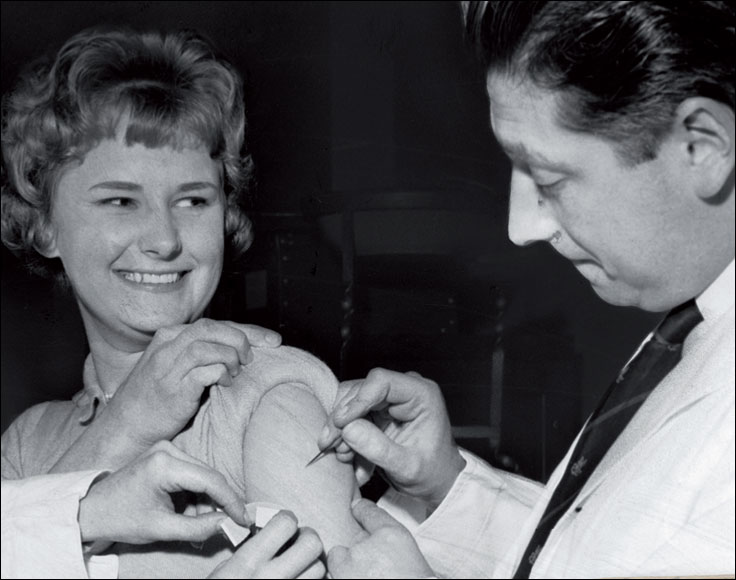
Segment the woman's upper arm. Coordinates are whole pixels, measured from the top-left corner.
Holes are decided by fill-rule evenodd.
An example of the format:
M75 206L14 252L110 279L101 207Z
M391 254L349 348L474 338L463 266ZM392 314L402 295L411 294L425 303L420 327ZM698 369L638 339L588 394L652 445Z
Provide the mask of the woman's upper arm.
M244 478L247 502L266 501L275 503L294 512L299 519L300 525L314 528L320 536L327 551L334 545L350 545L354 537L361 529L352 516L350 506L359 493L351 465L339 463L332 453L306 468L307 463L319 450L316 444L317 438L326 420L326 412L312 392L293 384L280 384L264 394L252 415L245 433L243 451Z

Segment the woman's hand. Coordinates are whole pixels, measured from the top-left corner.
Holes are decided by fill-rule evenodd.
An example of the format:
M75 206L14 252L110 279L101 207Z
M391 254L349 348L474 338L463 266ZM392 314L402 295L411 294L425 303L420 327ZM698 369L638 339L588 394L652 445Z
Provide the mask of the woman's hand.
M438 384L415 373L400 373L377 368L372 370L364 380L352 381L337 403L318 442L319 448L324 449L341 434L343 442L336 449L337 458L344 462L351 462L356 454L381 467L393 486L400 491L428 502L435 508L446 496L465 463L452 437L450 423Z
M184 491L206 494L240 525L248 525L244 513L244 502L228 484L223 476L203 463L187 455L168 442L158 442L140 457L120 470L94 483L80 503L79 522L83 541L123 542L133 544L142 544L156 541L181 540L200 542L219 532L218 525L226 517L225 513L215 511L194 517L175 513L170 493Z
M272 518L266 526L253 537L248 539L233 555L230 559L222 563L210 574L209 578L323 578L325 574L325 567L319 559L323 551L322 543L315 531L309 528L298 528L297 518L290 512L282 510Z
M202 393L208 387L217 383L228 387L244 365L252 360L251 346L274 347L281 343L280 334L257 326L202 319L192 324L160 329L108 404L98 410L97 417L51 469L51 474L90 469L119 469L137 457L157 441L170 440L180 432L199 408Z
M214 384L227 387L240 372L241 368L252 360L251 346L265 343L263 329L207 319L201 319L193 324L162 328L155 334L151 343L105 409L104 414L115 415L138 449L145 449L160 439L169 440L179 433L198 409L203 391Z

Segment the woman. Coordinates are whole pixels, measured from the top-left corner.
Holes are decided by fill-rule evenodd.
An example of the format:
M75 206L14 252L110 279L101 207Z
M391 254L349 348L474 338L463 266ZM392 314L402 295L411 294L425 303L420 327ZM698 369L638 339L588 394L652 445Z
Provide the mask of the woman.
M3 132L3 152L9 183L2 193L2 240L35 269L67 280L77 300L91 350L84 369L84 389L70 402L43 403L25 412L2 436L2 472L4 479L77 470L121 467L163 438L221 472L246 501L272 501L286 507L319 532L327 550L336 543L347 544L359 530L348 509L357 492L352 470L329 457L305 469L308 459L317 452L316 439L337 391L336 380L325 366L309 354L289 348L250 349L243 326L201 318L217 286L226 256L234 259L247 248L253 234L239 203L250 176L250 158L242 155L245 125L241 79L204 39L190 32L164 35L92 30L77 34L62 47L53 63L25 77L7 101ZM187 545L119 546L121 576L168 577L204 575L232 552L222 538L199 549Z
M83 551L83 542L112 541L140 544L163 540L203 541L220 532L225 513L210 512L194 517L176 514L169 493L179 490L197 490L217 499L229 516L242 525L251 525L243 518L242 501L221 474L186 455L169 442L162 441L127 466L111 474L98 470L42 475L20 479L2 481L2 578L82 578L88 576ZM313 563L323 549L315 531L303 529L282 554L276 550L296 534L297 523L292 514L283 510L275 515L260 532L261 539L269 539L272 549L268 550L248 541L209 577L213 578L242 577L247 567L262 577L290 577L309 567L318 578L323 566ZM115 560L115 556L95 559L96 566L102 560Z

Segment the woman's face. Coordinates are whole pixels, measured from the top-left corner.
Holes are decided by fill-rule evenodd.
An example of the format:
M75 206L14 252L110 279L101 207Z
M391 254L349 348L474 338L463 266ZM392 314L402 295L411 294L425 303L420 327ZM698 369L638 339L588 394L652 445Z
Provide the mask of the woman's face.
M123 349L133 351L148 343L153 333L161 327L190 322L200 317L215 292L221 273L223 260L225 203L220 164L212 160L204 147L175 149L168 146L150 149L140 144L129 146L120 138L103 141L88 153L82 164L72 166L62 174L52 199L51 221L54 239L46 255L60 258L76 295L89 340L102 339Z

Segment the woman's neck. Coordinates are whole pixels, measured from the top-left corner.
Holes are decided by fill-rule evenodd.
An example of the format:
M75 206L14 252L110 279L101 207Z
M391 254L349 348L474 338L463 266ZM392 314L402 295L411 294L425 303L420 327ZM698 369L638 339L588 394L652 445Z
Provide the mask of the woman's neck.
M101 332L93 325L85 324L93 366L98 384L109 400L127 378L132 370L138 362L150 342L150 337L146 342L142 341L137 342L123 339L119 336L109 336L105 333Z

